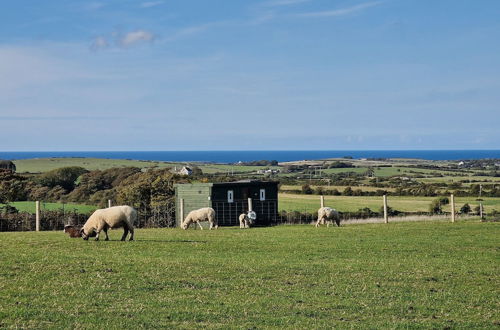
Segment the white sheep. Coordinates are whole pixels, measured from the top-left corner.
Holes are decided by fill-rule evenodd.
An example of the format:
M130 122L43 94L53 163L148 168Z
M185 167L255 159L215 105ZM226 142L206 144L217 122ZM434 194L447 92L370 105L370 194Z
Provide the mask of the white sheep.
M137 211L133 208L129 206L117 206L108 208L96 210L88 219L81 230L81 233L84 240L88 240L92 236L95 231L96 235L96 241L98 241L100 232L103 231L106 235L105 241L109 240L108 233L109 228L113 229L123 227L124 229L124 233L121 239L124 242L130 230L130 241L134 240L134 229L133 225L137 218Z
M318 219L315 226L317 227L321 224L323 224L326 222L328 228L331 222L332 224L334 220L338 227L339 225L340 227L340 218L339 214L335 209L328 207L321 207L318 211Z
M250 225L253 225L257 217L256 213L254 211L250 211L247 213L243 213L239 216L240 228L250 228Z
M200 223L200 222L204 221L208 221L210 225L210 230L213 228L217 229L218 227L217 221L215 217L215 209L208 207L203 208L189 212L189 213L181 224L181 228L185 230L188 229L192 222L194 223L199 225L202 230L203 228Z

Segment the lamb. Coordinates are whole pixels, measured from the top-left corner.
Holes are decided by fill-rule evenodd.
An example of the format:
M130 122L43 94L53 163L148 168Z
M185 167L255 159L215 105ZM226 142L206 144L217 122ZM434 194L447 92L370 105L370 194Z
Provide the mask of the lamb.
M181 228L185 230L188 229L192 222L194 223L199 225L201 229L203 229L200 222L204 221L208 221L210 225L210 230L213 228L217 229L218 227L217 221L215 217L215 209L208 207L195 210L191 211L186 217L182 223Z
M65 225L64 229L64 233L70 234L69 235L69 237L72 238L77 238L82 236L81 233L81 228L76 226L70 225Z
M137 211L133 208L129 206L117 206L108 208L96 210L88 219L81 230L81 235L85 241L95 233L97 242L101 231L104 231L106 236L105 240L109 241L108 232L109 227L110 229L124 227L124 233L121 239L124 242L130 230L130 241L134 240L134 229L133 225L137 218Z
M317 227L321 224L327 223L328 228L331 222L332 224L334 220L338 227L339 225L340 227L340 218L339 214L336 210L329 207L321 207L318 211L318 219L315 226Z
M247 213L243 213L239 216L240 228L250 228L250 225L253 225L257 217L256 213L254 211L250 211Z

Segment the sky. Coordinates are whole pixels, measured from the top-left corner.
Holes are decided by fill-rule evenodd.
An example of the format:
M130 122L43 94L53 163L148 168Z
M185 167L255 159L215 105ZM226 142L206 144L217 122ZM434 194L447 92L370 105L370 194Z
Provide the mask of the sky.
M163 150L234 150L473 149L500 149L500 0L138 0L81 1L61 0L0 0L0 151Z

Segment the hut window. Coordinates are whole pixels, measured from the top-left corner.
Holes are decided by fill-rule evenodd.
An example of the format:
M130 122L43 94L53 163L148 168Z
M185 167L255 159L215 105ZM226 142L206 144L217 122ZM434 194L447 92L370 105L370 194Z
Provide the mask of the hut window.
M260 189L260 201L265 201L265 189Z
M234 199L234 194L233 190L228 190L227 193L228 203L233 203Z

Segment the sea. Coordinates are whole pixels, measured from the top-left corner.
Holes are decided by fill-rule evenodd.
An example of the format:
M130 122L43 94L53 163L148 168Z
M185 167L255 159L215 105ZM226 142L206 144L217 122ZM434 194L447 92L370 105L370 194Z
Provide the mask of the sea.
M264 150L258 151L253 151L38 151L16 152L0 152L0 159L7 159L11 160L39 158L60 158L77 157L138 160L154 161L232 163L260 160L276 160L280 162L304 160L316 160L321 159L350 157L354 159L375 158L403 158L433 160L467 160L492 158L500 160L500 150Z

